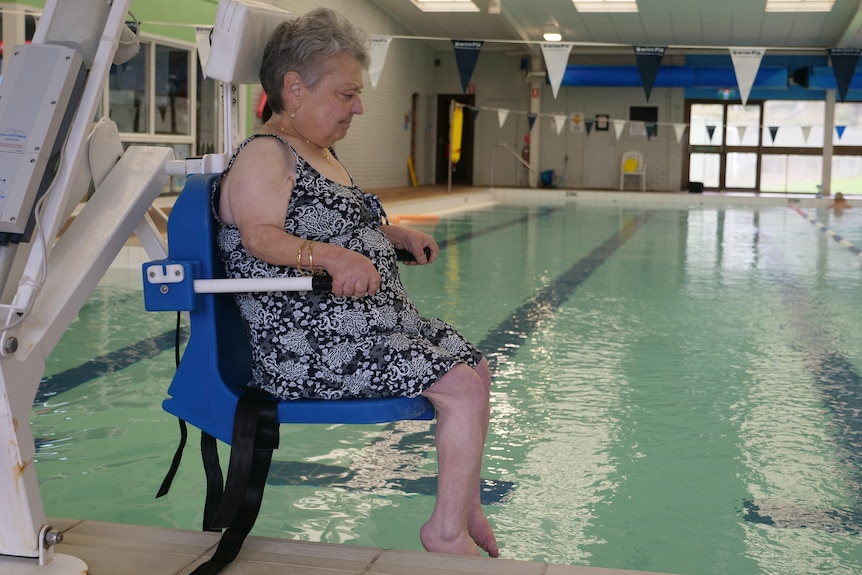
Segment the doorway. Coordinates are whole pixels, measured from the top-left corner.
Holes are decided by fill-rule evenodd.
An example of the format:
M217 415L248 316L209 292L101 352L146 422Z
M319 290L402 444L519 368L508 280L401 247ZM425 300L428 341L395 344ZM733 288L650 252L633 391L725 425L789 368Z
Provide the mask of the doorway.
M471 107L464 109L464 115L460 161L452 166L452 185L473 186L474 126L472 108L475 103L475 94L457 94L455 95L437 95L437 113L436 132L437 136L436 155L435 182L439 185L447 184L449 180L449 135L450 109L452 101Z
M687 122L689 126L686 169L688 182L702 183L705 190L717 190L760 191L762 149L762 130L763 102L746 104L725 102L717 103L701 103L689 101L686 108Z

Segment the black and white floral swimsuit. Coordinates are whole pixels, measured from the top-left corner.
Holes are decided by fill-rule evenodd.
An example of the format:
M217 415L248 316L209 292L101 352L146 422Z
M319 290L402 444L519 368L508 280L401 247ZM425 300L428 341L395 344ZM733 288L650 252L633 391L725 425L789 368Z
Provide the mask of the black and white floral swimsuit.
M329 293L301 292L239 293L235 297L248 328L253 358L252 380L248 384L284 399L309 398L333 399L361 397L415 396L432 385L460 361L474 368L482 358L481 353L445 321L420 316L400 280L394 247L379 227L385 215L378 197L353 186L347 187L327 179L297 155L297 180L288 206L284 229L287 233L317 242L328 242L362 253L373 262L381 276L381 287L373 297L338 297ZM300 273L293 267L272 265L250 255L242 246L239 229L218 220L220 181L213 186L213 208L218 222L218 250L229 277L296 277ZM229 172L239 152L258 134L244 141L225 170ZM293 148L279 136L275 136L295 155Z

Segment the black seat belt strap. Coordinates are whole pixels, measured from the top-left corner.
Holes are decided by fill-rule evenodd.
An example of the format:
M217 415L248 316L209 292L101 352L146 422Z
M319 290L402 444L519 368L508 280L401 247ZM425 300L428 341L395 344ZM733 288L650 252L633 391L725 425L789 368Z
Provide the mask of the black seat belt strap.
M178 419L180 428L180 441L174 456L170 467L155 498L159 498L167 494L172 484L174 478L178 470L188 435L186 422L182 419Z
M253 527L258 515L271 462L273 450L277 448L279 440L277 413L277 403L267 394L248 389L242 396L237 406L228 475L223 498L213 525L227 526L213 557L194 571L192 575L215 575L236 558L248 534Z
M208 433L201 431L201 453L207 486L204 509L202 530L221 532L220 528L214 527L215 517L220 506L224 489L224 481L219 458L216 438Z

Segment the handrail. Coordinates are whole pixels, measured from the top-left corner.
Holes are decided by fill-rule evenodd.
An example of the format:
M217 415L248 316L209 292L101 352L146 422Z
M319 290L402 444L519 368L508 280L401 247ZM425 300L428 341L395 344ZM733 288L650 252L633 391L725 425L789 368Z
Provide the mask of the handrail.
M520 154L509 145L503 142L499 142L496 148L502 148L509 152L512 156L528 169L531 173L536 170L531 165L520 156ZM489 187L493 188L495 161L496 155L492 152L489 180Z

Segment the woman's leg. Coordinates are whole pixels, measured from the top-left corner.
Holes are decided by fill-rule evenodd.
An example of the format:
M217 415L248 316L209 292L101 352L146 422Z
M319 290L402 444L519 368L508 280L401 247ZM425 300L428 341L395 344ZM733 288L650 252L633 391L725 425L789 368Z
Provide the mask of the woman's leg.
M497 557L499 553L495 535L487 519L481 506L481 476L480 476L468 517L468 531L474 541L492 557ZM490 401L491 379L490 371L487 361L483 358L475 370L481 379L486 400L486 408L483 420L483 448L486 442L490 416Z
M474 370L465 364L458 364L423 393L433 404L437 412L436 443L438 462L438 489L437 500L431 518L421 528L420 537L424 547L429 551L473 555L478 555L477 543L493 556L497 556L497 547L493 532L482 511L479 498L481 466L489 415L489 391L490 377L487 373L487 368Z

